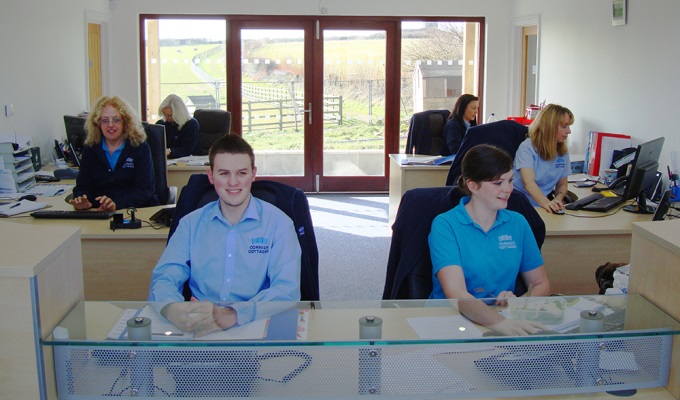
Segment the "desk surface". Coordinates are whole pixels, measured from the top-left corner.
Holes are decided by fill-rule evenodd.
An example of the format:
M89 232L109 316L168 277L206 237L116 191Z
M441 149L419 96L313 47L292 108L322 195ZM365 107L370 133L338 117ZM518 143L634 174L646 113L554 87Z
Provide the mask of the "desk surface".
M652 215L648 214L639 214L627 212L621 209L621 205L605 213L579 210L567 210L564 215L551 214L539 207L536 208L539 214L546 224L546 235L599 235L622 234L630 235L632 231L632 227L635 222L651 221ZM585 197L593 193L590 188L577 188L570 184L568 188L580 198Z
M40 226L63 226L80 228L82 239L122 239L139 238L143 239L160 238L166 239L168 234L168 228L156 223L152 223L156 229L152 228L149 223L143 223L141 229L119 229L115 231L110 230L109 220L67 219L37 219L30 216L30 213L27 213L3 219L3 221ZM65 201L66 195L58 195L60 196L46 197L40 196L37 201L49 203L50 207L46 210L73 210L73 207ZM151 216L160 209L167 206L155 206L157 207L138 208L136 214L137 218L148 222ZM116 211L125 213L125 209Z

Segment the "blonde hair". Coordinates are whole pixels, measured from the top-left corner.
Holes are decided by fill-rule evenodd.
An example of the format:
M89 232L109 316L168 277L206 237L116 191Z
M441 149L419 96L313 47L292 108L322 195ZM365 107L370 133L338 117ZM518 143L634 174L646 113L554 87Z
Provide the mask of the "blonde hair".
M538 115L529 128L528 134L531 139L534 148L543 160L552 160L558 155L562 156L568 152L568 148L566 142L558 143L556 138L559 126L563 117L567 116L569 119L568 125L572 125L574 121L574 116L572 112L565 107L554 104L549 104L540 111Z
M170 108L172 111L172 117L173 121L177 123L180 130L184 124L192 118L185 104L179 96L174 94L169 94L163 101L160 105L158 111L163 120L165 120L163 109L166 108Z
M130 141L131 145L135 147L142 143L146 140L146 134L142 126L141 120L129 104L122 99L116 96L105 96L98 99L94 107L85 124L85 128L87 135L84 145L91 146L101 143L103 134L100 127L100 122L102 111L106 106L110 106L114 108L120 113L123 124L123 136Z

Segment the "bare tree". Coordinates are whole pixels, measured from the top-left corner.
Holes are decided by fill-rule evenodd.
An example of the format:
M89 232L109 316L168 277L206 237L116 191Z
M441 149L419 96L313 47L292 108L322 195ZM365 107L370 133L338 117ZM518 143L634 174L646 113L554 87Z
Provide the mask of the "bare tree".
M462 59L463 53L463 47L465 36L463 24L450 22L448 23L440 23L435 26L428 27L421 35L422 39L415 41L404 46L403 55L403 60L411 60L410 65L403 65L402 70L407 74L412 71L417 61L425 62L428 60L458 60Z

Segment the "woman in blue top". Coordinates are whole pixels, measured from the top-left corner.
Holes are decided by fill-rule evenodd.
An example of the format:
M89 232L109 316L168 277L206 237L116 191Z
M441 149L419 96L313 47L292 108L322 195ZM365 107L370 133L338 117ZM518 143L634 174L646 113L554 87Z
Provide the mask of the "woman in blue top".
M470 299L496 298L495 303L499 305L505 304L508 298L515 297L513 291L518 273L522 277L534 296L547 296L550 291L550 286L543 264L543 260L528 222L521 214L506 209L509 197L513 191L512 174L512 158L501 149L488 145L478 145L469 150L462 161L462 171L456 186L467 196L462 198L459 205L435 218L428 239L433 267L433 291L430 298L443 298L458 299L459 311L471 320L506 335L525 335L544 329L542 325L528 321L507 319L480 300L461 300Z
M71 203L77 211L94 207L101 211L111 211L133 207L143 207L159 205L159 201L155 189L155 180L151 152L140 119L128 104L117 96L99 98L85 124L87 134L82 153L82 158Z
M466 133L468 128L472 126L476 126L476 119L479 103L478 97L470 94L463 94L458 99L455 104L443 129L443 135L445 146L442 146L441 155L446 156L456 154Z
M529 137L519 147L516 153L514 163L514 177L515 187L526 195L534 206L539 206L552 213L565 209L564 198L567 194L568 186L568 176L571 172L570 160L566 141L568 136L571 132L570 127L574 121L574 115L569 109L555 104L550 104L541 110L529 129Z
M183 157L191 155L193 150L198 144L200 127L198 121L194 118L192 118L186 106L179 96L170 93L159 106L159 115L163 115L162 119L155 123L165 125L166 143L167 151L166 149L167 158L171 159Z

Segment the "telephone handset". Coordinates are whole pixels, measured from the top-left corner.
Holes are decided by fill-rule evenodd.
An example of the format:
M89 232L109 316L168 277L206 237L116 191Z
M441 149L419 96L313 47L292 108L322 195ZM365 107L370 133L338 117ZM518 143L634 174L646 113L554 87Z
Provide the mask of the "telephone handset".
M594 192L600 192L608 190L613 190L620 186L621 186L625 185L628 180L628 176L623 176L614 180L609 186L603 187L593 187L591 190Z

